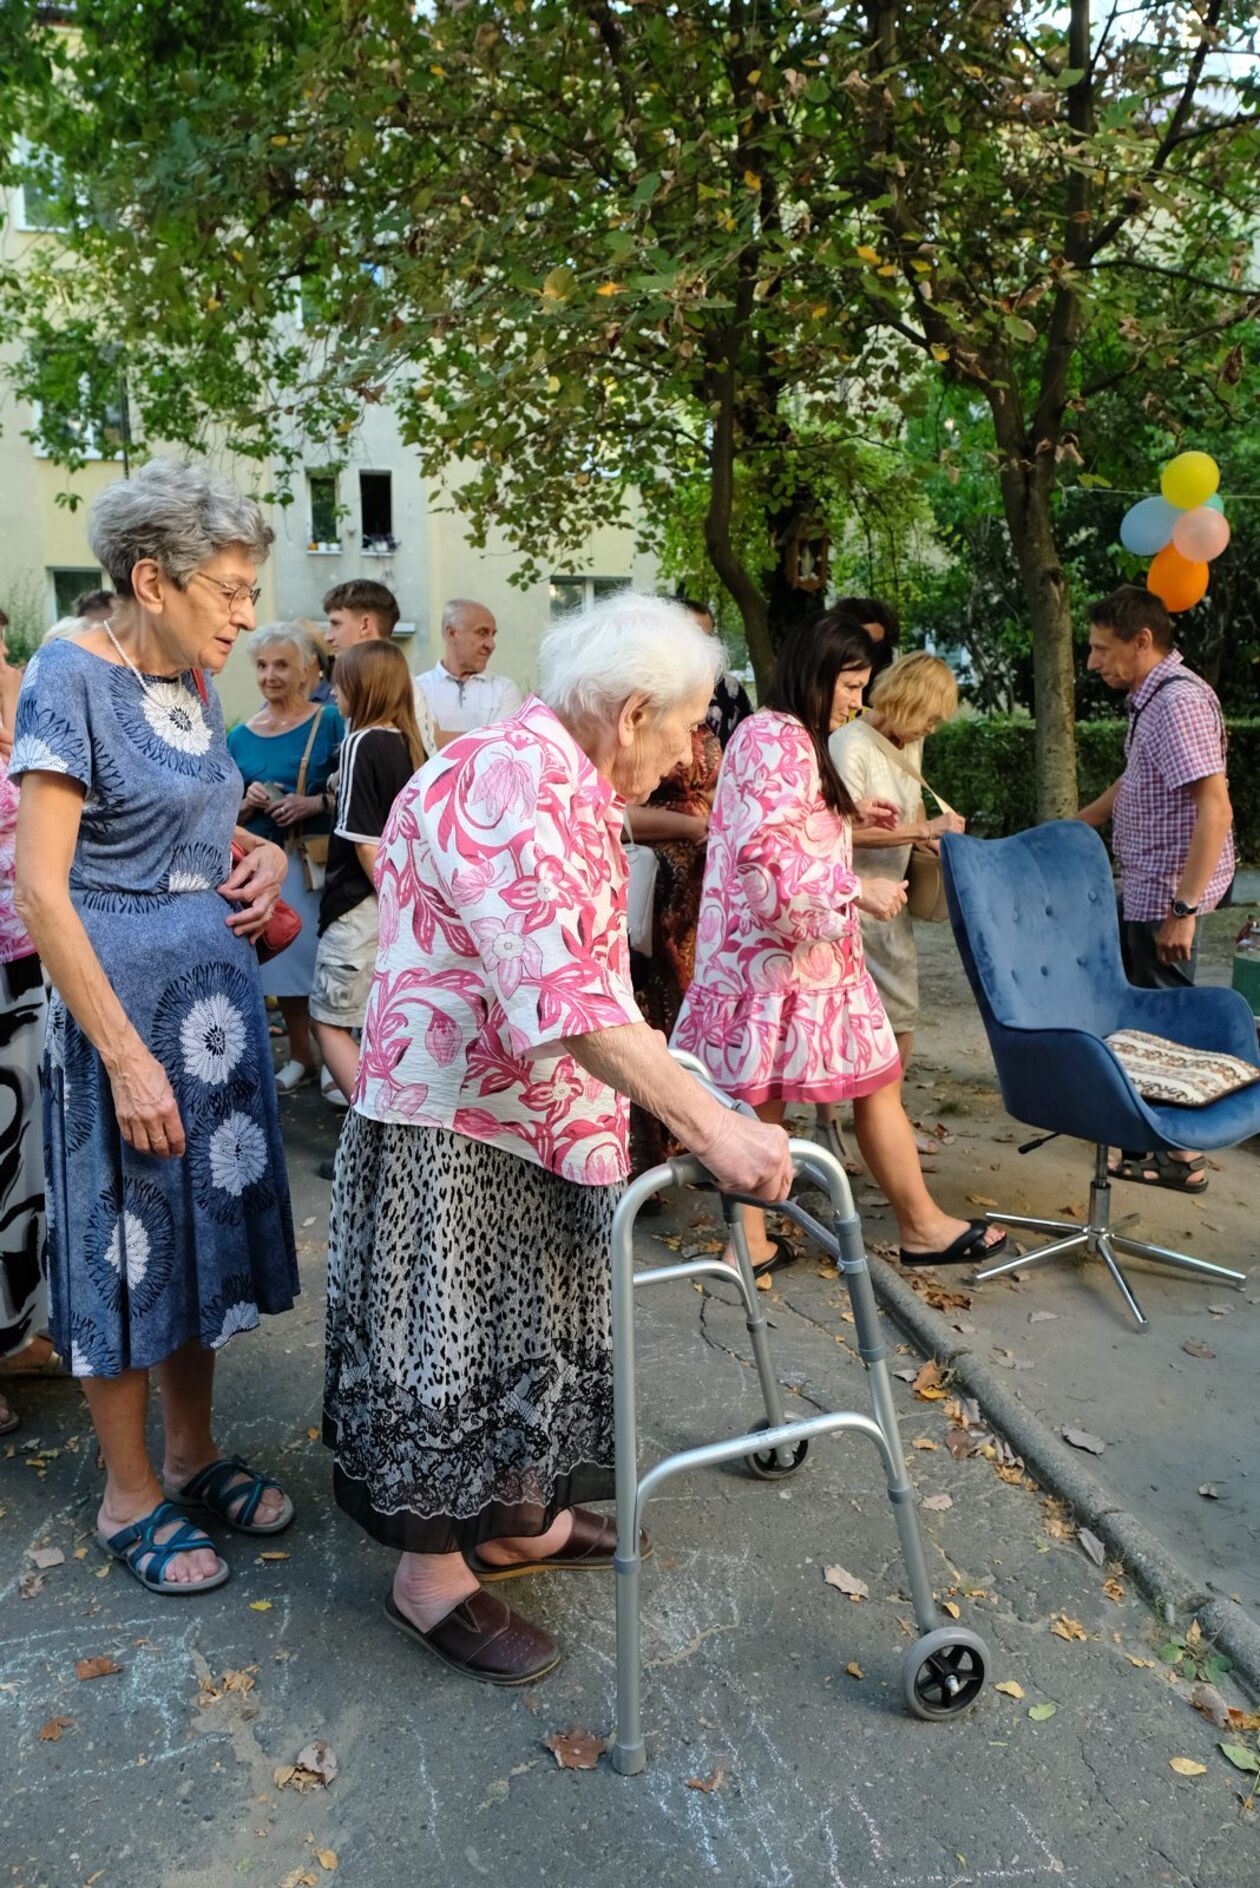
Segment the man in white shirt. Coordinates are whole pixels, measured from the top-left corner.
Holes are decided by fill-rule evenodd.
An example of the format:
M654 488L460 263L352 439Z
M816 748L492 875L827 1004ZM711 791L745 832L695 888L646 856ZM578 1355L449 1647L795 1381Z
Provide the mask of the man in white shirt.
M445 603L442 615L443 657L437 665L415 678L417 713L423 730L427 715L437 732L437 746L442 746L457 735L508 718L522 702L521 691L509 677L490 674L487 668L495 647L496 621L489 608L471 599L455 598Z

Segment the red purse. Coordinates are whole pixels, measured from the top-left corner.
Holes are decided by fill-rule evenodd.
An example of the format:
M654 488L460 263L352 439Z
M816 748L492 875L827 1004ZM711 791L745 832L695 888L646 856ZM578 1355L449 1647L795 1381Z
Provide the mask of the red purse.
M284 898L278 898L264 931L256 941L255 946L260 964L265 964L294 942L302 930L302 917ZM231 848L231 860L233 868L246 856L246 848L234 839Z

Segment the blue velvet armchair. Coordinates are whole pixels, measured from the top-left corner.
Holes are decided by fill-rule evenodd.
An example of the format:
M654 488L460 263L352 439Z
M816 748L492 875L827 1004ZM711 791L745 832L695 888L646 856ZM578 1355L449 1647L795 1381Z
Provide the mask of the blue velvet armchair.
M1174 1107L1143 1100L1104 1039L1121 1028L1137 1028L1190 1046L1226 1052L1260 1067L1255 1024L1246 1000L1227 988L1144 990L1129 984L1122 965L1116 904L1106 849L1094 830L1071 820L1054 822L998 842L950 834L941 843L943 873L953 931L990 1042L1005 1107L1021 1123L1094 1143L1095 1170L1086 1225L1000 1214L1005 1223L1055 1234L1052 1243L982 1271L978 1282L1073 1252L1102 1259L1139 1326L1147 1323L1115 1254L1152 1259L1201 1276L1241 1285L1244 1274L1121 1235L1111 1229L1107 1148L1207 1150L1231 1146L1260 1131L1260 1083L1201 1108Z

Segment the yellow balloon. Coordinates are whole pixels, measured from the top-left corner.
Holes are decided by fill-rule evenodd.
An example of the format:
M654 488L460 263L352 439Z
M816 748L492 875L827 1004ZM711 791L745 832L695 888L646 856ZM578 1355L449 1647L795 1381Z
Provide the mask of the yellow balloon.
M1183 510L1189 510L1203 505L1216 491L1220 481L1219 467L1211 456L1199 451L1188 451L1178 455L1165 468L1160 480L1162 494L1169 503Z

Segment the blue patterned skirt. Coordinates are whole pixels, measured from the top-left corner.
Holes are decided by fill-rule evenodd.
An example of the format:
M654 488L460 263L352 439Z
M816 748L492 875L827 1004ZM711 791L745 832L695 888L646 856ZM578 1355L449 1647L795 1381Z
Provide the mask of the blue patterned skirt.
M168 1074L185 1131L188 1151L177 1159L139 1153L121 1138L110 1085L102 1060L56 995L49 1008L44 1104L51 1325L53 1337L77 1376L108 1376L156 1364L191 1339L212 1350L259 1323L260 1313L290 1309L299 1287L271 1051L254 950L225 929L230 907L213 891L151 896L75 892L74 900L100 963L133 1026Z

